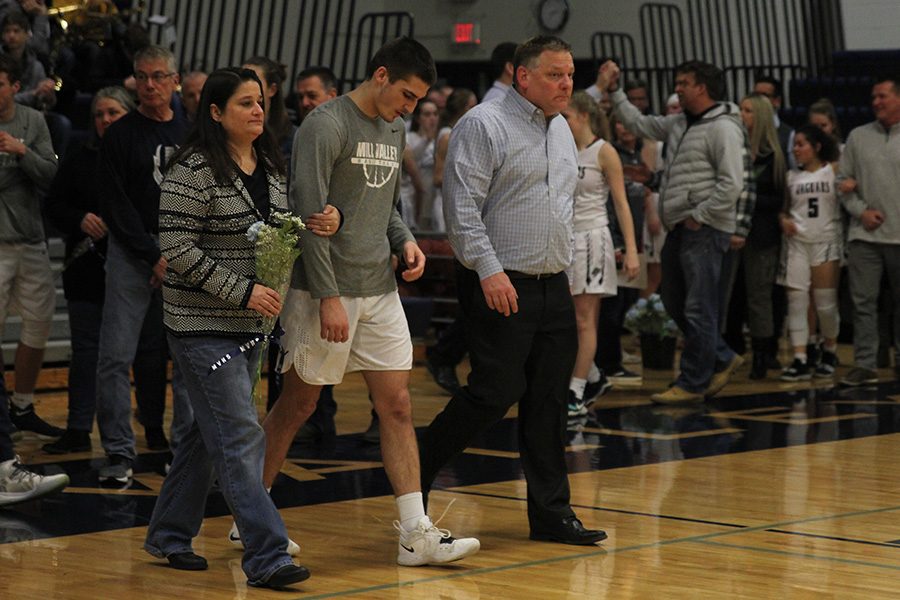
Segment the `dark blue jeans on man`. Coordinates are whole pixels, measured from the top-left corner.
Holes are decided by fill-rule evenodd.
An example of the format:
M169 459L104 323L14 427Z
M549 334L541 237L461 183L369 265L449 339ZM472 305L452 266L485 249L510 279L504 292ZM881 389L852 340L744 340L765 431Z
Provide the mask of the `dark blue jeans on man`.
M703 394L707 388L714 373L732 360L735 354L722 339L719 324L721 279L723 260L730 244L730 234L704 225L695 231L679 224L668 234L661 255L662 269L661 296L666 310L676 323L684 336L684 346L681 356L680 373L674 384L689 392Z

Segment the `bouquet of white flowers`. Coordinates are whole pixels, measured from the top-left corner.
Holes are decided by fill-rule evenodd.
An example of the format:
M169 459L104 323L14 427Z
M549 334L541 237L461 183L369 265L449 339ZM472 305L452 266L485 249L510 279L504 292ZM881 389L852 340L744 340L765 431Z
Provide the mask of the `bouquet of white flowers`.
M306 228L300 217L276 215L270 224L259 221L248 227L247 238L256 245L255 252L256 277L258 281L277 292L281 297L283 302L288 289L294 263L301 252L299 245L300 231ZM254 395L258 399L257 389L263 363L266 359L269 340L276 321L276 317L267 317L264 321L264 335L261 340L262 344L253 385Z

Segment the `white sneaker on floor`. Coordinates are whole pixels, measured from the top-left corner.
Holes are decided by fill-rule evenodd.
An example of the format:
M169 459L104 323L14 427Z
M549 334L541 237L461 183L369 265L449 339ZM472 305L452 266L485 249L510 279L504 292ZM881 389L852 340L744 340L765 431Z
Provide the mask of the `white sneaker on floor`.
M419 566L432 564L441 564L456 561L476 553L480 548L479 540L475 538L453 538L448 530L437 528L431 521L429 517L425 516L420 519L415 529L409 532L405 531L398 521L394 521L394 526L399 533L398 564L402 566Z
M64 474L48 475L41 475L33 472L22 465L17 457L0 463L0 506L6 506L38 498L54 492L67 486L70 481L68 475Z
M233 522L232 526L229 532L228 537L229 542L236 547L243 550L244 548L236 523ZM300 546L294 541L289 539L286 551L291 556L297 556L300 554L301 550Z

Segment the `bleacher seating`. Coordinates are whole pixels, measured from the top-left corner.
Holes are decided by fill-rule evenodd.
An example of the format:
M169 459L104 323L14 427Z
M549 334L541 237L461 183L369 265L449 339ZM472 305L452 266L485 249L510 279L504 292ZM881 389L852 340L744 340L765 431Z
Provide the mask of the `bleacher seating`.
M809 105L822 98L829 98L835 106L841 128L845 134L856 127L874 119L870 104L871 89L878 74L896 71L900 60L900 50L874 50L870 51L841 51L832 53L832 64L827 70L831 74L827 76L794 79L789 82L789 96L791 107L782 110L781 117L787 122L795 126L805 123Z

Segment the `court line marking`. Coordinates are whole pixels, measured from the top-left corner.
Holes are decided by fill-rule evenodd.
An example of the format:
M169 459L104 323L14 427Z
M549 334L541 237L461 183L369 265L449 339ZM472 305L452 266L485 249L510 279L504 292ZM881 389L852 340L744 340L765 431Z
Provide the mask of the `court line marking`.
M611 549L599 548L594 551L535 560L494 567L486 567L448 575L428 577L412 581L372 586L298 597L298 600L316 600L356 595L439 581L501 572L593 557L686 543L702 543L711 545L732 546L739 549L754 550L791 556L878 568L900 570L900 566L834 557L826 557L746 546L734 545L718 542L709 542L710 539L779 528L787 526L896 511L900 511L900 506L888 507L798 519L742 528L730 531L703 534ZM507 498L521 500L514 497Z
M687 517L650 513L625 509L619 509L586 505L571 504L572 508L580 508L582 509L651 517L672 520L690 522L709 525L736 528L745 528L749 526L740 524L719 522ZM445 492L476 496L510 500L526 503L527 499L505 495L454 489L452 490L440 490Z
M702 540L696 543L705 545L735 549L785 556L817 560L818 561L835 562L845 564L893 570L900 570L900 565L879 563L867 561L830 556L826 556L759 547L713 541Z
M896 548L900 547L900 540L884 542L851 538L804 532L775 529L771 529L770 532L791 535L836 541L870 545L883 547Z

